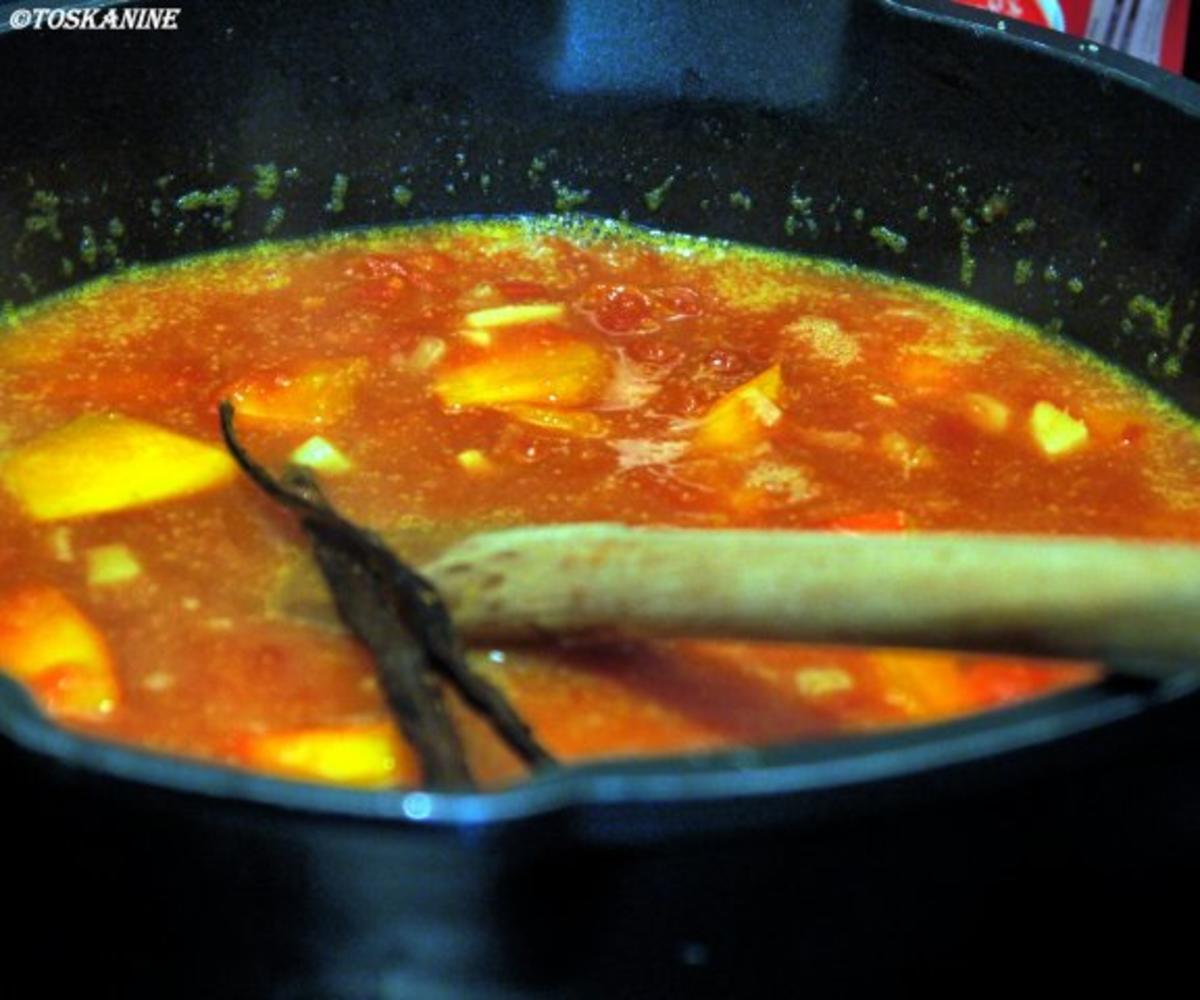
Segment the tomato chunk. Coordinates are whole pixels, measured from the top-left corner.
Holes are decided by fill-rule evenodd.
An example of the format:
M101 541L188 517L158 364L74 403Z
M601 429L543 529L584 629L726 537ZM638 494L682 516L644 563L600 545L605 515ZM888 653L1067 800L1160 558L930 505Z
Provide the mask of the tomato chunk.
M601 286L594 290L590 304L595 323L606 332L620 334L637 332L650 322L652 303L650 298L637 288L625 285Z

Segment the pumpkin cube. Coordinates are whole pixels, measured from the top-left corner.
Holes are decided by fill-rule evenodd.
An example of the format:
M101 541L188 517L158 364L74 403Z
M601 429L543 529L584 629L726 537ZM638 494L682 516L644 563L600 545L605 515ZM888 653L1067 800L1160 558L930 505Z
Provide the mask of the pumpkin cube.
M953 654L936 651L884 649L873 652L870 657L871 668L884 700L913 721L945 717L968 708L968 702L958 658Z
M445 405L464 407L516 404L545 404L567 406L586 404L599 396L610 377L610 362L605 352L599 347L586 342L573 340L555 340L502 351L443 373L434 385L433 391Z
M703 416L692 440L693 449L704 451L742 450L756 445L764 438L766 431L781 419L782 411L778 404L783 385L780 365L776 364L727 393L715 402Z
M246 766L290 777L368 788L388 787L412 773L414 764L411 753L388 724L318 727L259 734L244 734L237 742L234 755Z
M240 418L271 424L318 426L335 422L345 417L352 410L356 389L370 368L364 359L355 358L304 362L248 377L227 388L225 395L233 404Z
M30 687L41 704L54 716L96 718L109 714L118 702L118 687L113 662L103 637L91 622L61 591L49 586L30 585L0 593L0 668Z
M29 516L38 521L65 520L143 506L200 492L232 480L237 467L223 449L152 424L115 414L88 414L20 445L0 466L0 483L15 497Z

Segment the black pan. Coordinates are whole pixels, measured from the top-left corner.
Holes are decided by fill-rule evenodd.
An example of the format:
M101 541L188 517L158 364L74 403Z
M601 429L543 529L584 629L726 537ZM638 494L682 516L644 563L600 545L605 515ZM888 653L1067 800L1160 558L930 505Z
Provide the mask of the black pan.
M438 216L552 210L565 191L588 191L583 210L672 229L837 257L968 294L1089 345L1200 414L1200 367L1190 349L1200 314L1200 88L1108 51L945 4L883 0L571 0L524 3L266 2L187 4L173 32L0 31L0 304L19 305L114 269L272 237ZM1182 970L1189 977L1190 924L1166 911L1200 889L1200 694L1193 676L1160 687L1116 681L1012 710L892 736L674 760L582 767L495 794L362 793L292 784L98 744L49 727L15 686L0 682L0 760L4 814L6 973L36 972L38 996L69 988L118 997L343 997L852 995L873 987L891 992L1091 984ZM256 164L281 174L269 198L255 193ZM880 225L906 237L903 253L879 238ZM349 180L341 210L331 194L338 173ZM398 182L415 192L406 208L391 198Z

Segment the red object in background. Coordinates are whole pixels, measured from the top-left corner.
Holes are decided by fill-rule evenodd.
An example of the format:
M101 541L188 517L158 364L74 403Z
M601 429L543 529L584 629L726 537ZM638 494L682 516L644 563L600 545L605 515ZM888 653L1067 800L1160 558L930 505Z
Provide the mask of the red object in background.
M1183 72L1185 43L1187 38L1189 0L956 0L962 4L990 11L998 16L1020 20L1039 26L1062 31L1117 49L1175 72Z
M1053 28L1057 30L1070 30L1064 19L1064 12L1060 0L957 0L963 4L987 10L1002 17L1022 20L1043 27ZM1091 0L1081 0L1085 5ZM1081 31L1071 33L1082 34Z

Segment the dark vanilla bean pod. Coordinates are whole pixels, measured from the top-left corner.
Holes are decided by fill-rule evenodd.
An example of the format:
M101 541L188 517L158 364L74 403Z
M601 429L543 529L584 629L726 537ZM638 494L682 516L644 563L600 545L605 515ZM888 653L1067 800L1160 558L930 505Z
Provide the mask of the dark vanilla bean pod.
M506 743L527 763L536 767L555 763L554 758L542 747L502 693L468 664L448 610L436 588L423 576L401 561L378 536L341 518L328 503L315 480L303 469L292 468L285 475L282 488L291 496L300 498L306 508L322 514L321 530L336 536L341 546L355 546L363 561L378 579L391 581L390 593L404 623L423 649L432 665L452 683L468 703L486 717Z
M382 539L342 517L331 507L313 476L302 468L291 467L280 482L252 460L238 442L233 428L234 410L227 401L220 404L221 429L228 449L246 475L268 496L294 512L313 543L314 552L344 622L372 653L391 710L421 758L427 782L448 788L471 783L461 745L430 667L453 683L468 703L486 717L500 735L521 758L534 767L555 763L551 755L542 747L502 693L467 664L446 605L430 582L398 559Z
M497 688L471 668L467 662L447 608L436 588L424 577L401 561L378 536L343 519L331 508L316 482L305 470L293 468L285 475L283 486L292 496L301 498L306 507L323 514L322 519L308 527L310 534L318 530L340 547L353 547L373 576L380 582L386 582L389 595L410 635L419 643L432 666L447 678L470 705L486 717L505 742L527 763L535 767L553 764L555 759L538 742L528 727Z
M390 609L390 596L352 554L347 554L340 545L326 539L319 523L308 527L313 541L314 553L332 593L341 618L354 635L367 647L377 668L377 676L385 698L402 732L418 753L425 782L431 787L443 789L469 789L474 787L461 741L446 707L444 696L420 643L409 634Z
M410 634L396 615L389 585L379 579L359 532L330 509L312 478L294 469L280 483L249 457L235 436L233 406L223 401L220 407L221 428L228 450L248 477L267 495L297 514L313 545L314 553L330 589L343 622L371 653L385 698L395 720L419 758L424 781L433 788L466 789L474 787L461 742L446 709L443 695L430 671L427 654L418 637Z

